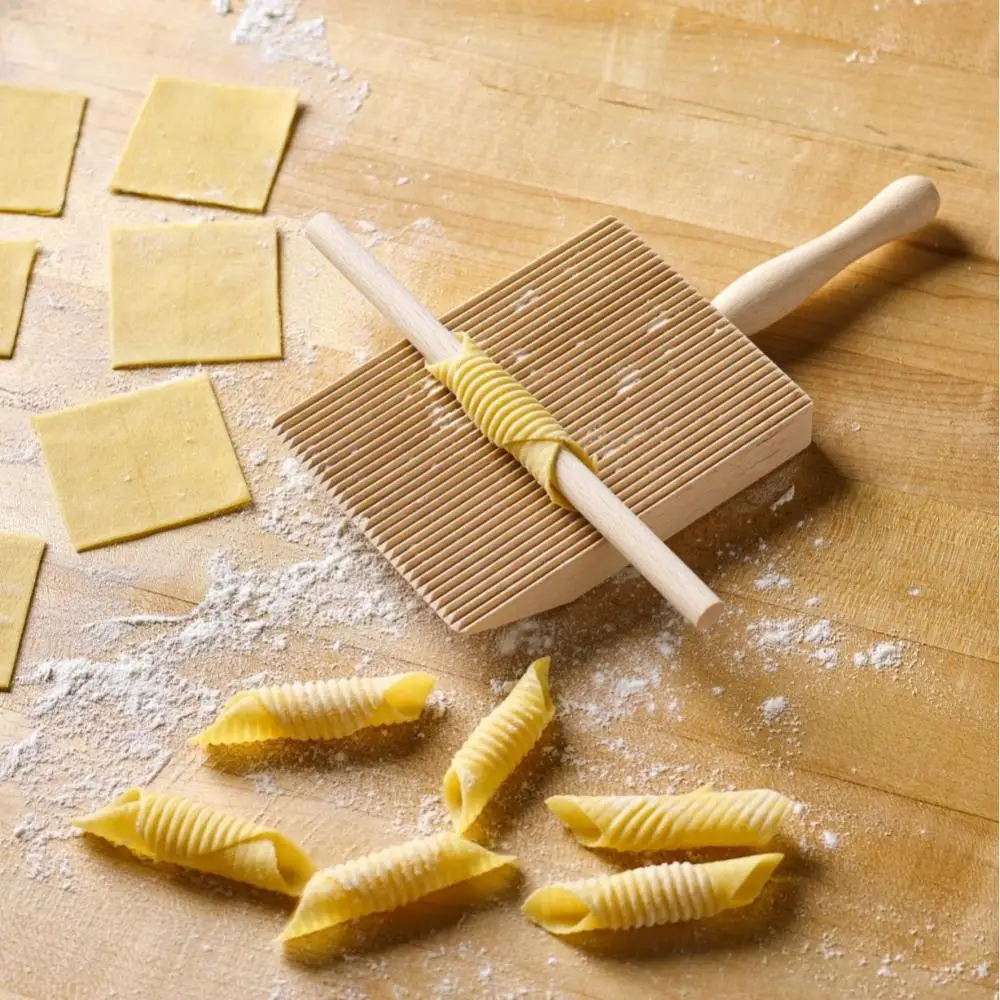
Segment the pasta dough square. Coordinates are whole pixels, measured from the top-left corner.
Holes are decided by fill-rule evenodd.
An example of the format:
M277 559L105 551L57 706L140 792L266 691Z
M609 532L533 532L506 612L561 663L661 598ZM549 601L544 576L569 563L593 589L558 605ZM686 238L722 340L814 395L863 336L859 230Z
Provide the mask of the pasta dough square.
M35 584L46 542L36 537L5 534L0 534L0 690L7 690L10 685Z
M62 211L86 98L73 93L0 85L0 211L59 216Z
M263 212L288 138L298 102L296 89L248 88L157 76L154 81L117 166L110 186L114 191Z
M273 221L255 221L166 225L114 229L111 234L111 308L112 360L115 368L182 363L215 362L280 358L282 354L276 232Z
M0 358L8 358L12 356L19 326L30 273L38 245L32 241L24 242L0 242Z
M73 545L81 551L155 532L240 508L249 503L251 498L208 376L197 376L38 416L33 419L57 498Z

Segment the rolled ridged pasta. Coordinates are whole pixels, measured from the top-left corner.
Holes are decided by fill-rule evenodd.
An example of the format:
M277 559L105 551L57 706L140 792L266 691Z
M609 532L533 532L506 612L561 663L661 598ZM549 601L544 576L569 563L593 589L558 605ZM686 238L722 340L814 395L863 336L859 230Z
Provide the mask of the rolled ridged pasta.
M770 853L701 864L679 862L644 867L610 875L547 886L532 893L522 906L522 912L551 933L568 934L602 929L621 930L711 917L724 910L746 906L755 900L783 857L781 853Z
M466 413L492 443L509 451L545 489L551 500L564 507L572 506L558 489L555 465L561 448L567 448L596 472L595 463L539 401L479 348L465 332L457 333L461 347L460 355L452 359L428 365L428 371L452 391Z
M316 867L300 848L279 832L192 801L134 787L96 814L72 821L77 828L128 849L143 858L172 863L292 896L298 896L314 872Z
M477 876L515 861L513 857L496 854L450 832L394 846L317 872L305 888L296 910L280 938L285 941L307 936L372 913L394 910L432 892Z
M547 807L567 825L578 841L586 846L624 851L674 850L713 846L742 846L763 847L773 838L792 805L790 800L776 791L765 789L717 792L704 788L687 794L655 796L554 796L546 800Z
M435 683L435 678L423 672L411 672L379 678L358 677L287 684L239 692L227 701L215 722L190 740L195 745L239 744L277 739L312 740L343 738L363 728L413 721L419 716Z
M550 658L546 657L533 662L504 701L479 723L453 758L443 781L443 800L450 814L455 831L462 834L472 824L490 799L535 744L554 714L554 707L548 689Z

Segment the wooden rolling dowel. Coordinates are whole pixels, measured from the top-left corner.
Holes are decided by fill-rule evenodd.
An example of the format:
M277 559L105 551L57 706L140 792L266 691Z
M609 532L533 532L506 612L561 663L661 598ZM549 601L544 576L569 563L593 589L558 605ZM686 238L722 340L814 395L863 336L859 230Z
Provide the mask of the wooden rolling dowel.
M809 296L847 266L883 244L902 237L929 223L937 213L940 197L932 181L924 176L912 175L893 181L859 211L823 235L759 265L738 279L713 299L712 305L746 335L751 336L769 326L791 312Z
M565 449L561 449L556 466L558 487L574 506L683 616L701 629L715 624L724 607L719 599L585 464ZM435 363L456 357L461 349L456 338L379 262L370 254L329 214L319 214L305 227L308 238L381 312L397 326L428 362Z

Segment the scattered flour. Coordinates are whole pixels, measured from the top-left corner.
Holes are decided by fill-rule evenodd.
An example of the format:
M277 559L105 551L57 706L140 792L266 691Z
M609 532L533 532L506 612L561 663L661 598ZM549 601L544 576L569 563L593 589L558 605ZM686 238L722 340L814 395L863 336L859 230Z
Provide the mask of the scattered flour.
M363 242L366 247L370 249L399 240L412 232L416 234L418 238L430 236L435 237L439 236L442 228L436 220L428 216L424 216L414 219L401 228L394 232L382 231L375 222L365 219L357 220L356 225L359 231L364 237Z
M898 641L896 642L881 642L874 645L867 651L853 653L853 660L854 664L862 667L871 665L877 670L896 669L903 663L905 650L904 642Z
M809 627L806 631L804 637L806 642L816 645L828 644L836 639L836 635L829 620L827 619L821 619Z
M804 635L804 621L799 618L788 618L786 619L762 619L749 625L747 629L756 648L765 652L791 653L799 645Z
M29 439L8 450L0 451L0 465L34 465L38 463L40 455L40 447L36 439Z
M822 841L825 848L832 850L837 849L840 844L840 835L830 830L824 830L822 833Z
M174 749L215 715L219 702L219 691L182 676L150 654L124 654L114 660L104 662L81 659L47 661L21 673L21 688L38 688L38 694L25 711L32 730L23 740L0 748L0 778L17 784L26 809L16 828L32 844L70 836L69 817L104 803L130 786L149 783L169 762ZM26 858L29 872L38 879L56 870L34 850Z
M809 658L817 661L826 669L832 669L836 667L838 663L838 653L836 649L831 647L823 647L809 654Z
M874 64L878 62L878 49L873 49L868 52L859 49L855 49L846 56L844 60L848 64L853 63Z
M197 670L204 661L254 652L266 657L285 648L289 629L302 641L323 642L323 629L329 626L363 626L399 636L417 602L363 537L332 509L330 502L293 461L278 465L277 485L270 491L255 489L260 527L267 533L320 550L317 557L277 567L237 567L229 554L217 553L209 559L209 586L200 604L177 616L143 614L84 625L84 642L91 655L49 660L20 670L20 689L30 696L23 709L30 731L18 741L0 746L0 777L17 785L24 805L17 842L31 845L33 855L43 854L48 841L69 835L68 818L104 803L132 785L149 784L190 736L216 715L222 696L238 689L275 682L269 673L233 679L225 693L197 678ZM59 877L59 866L43 864L37 855L29 865L36 877ZM279 794L273 776L264 773L251 780L263 795ZM92 655L114 644L115 656Z
M281 792L274 775L270 772L264 771L250 773L249 778L254 789L257 793L269 797L274 797L279 796Z
M639 370L633 365L627 365L619 372L619 385L616 391L616 396L628 395L632 390L638 386L641 380L641 376Z
M248 0L229 36L234 45L259 45L265 59L271 61L293 59L302 59L315 65L335 68L329 57L325 36L325 17L297 21L297 14L300 0Z
M774 722L788 710L789 706L788 699L784 696L771 696L761 704L760 709L764 718L765 722L770 723Z
M497 636L497 652L502 656L531 656L536 657L550 651L554 643L554 632L551 625L536 618L528 618L514 623L500 630Z
M651 715L657 712L658 705L663 711L658 717L668 714L677 722L682 721L681 702L675 691L663 685L663 671L659 664L647 663L633 666L634 673L624 673L618 664L608 664L607 669L598 669L592 675L592 685L585 698L572 697L560 691L556 696L558 711L577 714L586 728L606 731L618 720L631 717L641 712Z
M421 836L429 836L444 829L448 823L448 814L439 795L424 795L420 802L416 828L417 833Z
M771 504L771 510L776 511L781 507L793 500L795 496L795 486L791 485L780 497Z
M757 590L764 591L774 589L789 589L792 584L789 578L780 574L773 570L769 571L754 581L754 585Z
M341 99L341 110L351 116L362 107L370 92L369 83L355 79L351 71L336 64L331 58L326 32L326 19L321 16L305 19L297 18L301 0L247 0L230 35L231 42L236 45L257 47L266 62L294 62L318 68L324 72L328 91ZM212 0L219 14L229 13L229 0ZM223 3L227 7L225 11L218 9Z

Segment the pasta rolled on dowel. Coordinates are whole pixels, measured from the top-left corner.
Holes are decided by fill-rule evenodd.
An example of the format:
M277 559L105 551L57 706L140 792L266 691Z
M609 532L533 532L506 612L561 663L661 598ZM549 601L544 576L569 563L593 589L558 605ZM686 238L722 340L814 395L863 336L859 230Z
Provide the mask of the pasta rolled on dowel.
M548 677L551 658L545 657L533 662L504 701L479 723L453 758L443 781L443 799L457 833L464 833L477 818L487 803L533 747L554 715L554 706L549 692Z

